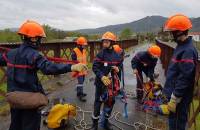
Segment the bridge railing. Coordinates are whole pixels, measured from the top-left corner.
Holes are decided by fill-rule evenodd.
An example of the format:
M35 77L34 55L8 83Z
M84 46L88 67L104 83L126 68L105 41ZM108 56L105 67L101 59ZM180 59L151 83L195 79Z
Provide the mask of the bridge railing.
M193 129L198 130L198 129L200 126L196 126L198 125L197 120L198 115L199 117L200 107L200 95L197 94L197 91L196 92L195 90L193 100L190 106L189 117L188 123L190 128ZM161 57L160 57L163 67L165 71L165 75L167 70L167 69L170 62L171 58L172 57L175 46L175 44L171 43L164 42L159 40L156 40L156 44L161 47L162 51ZM195 86L194 85L195 89L196 90L200 89L199 88L199 86L198 82L200 79L200 60L198 60L196 69Z
M46 43L43 43L41 46L40 50L41 52L44 56L55 57L65 58L69 60L71 59L71 53L73 49L76 45L75 42L50 42ZM89 63L93 63L92 62L94 58L101 48L101 42L99 41L90 41L89 43L88 41L87 51L88 55L88 59L87 59ZM129 40L125 40L116 42L123 48L124 49L125 49L129 48L138 44L138 39L131 39ZM0 85L4 83L5 83L6 79L6 67L0 67ZM11 48L16 48L20 46L20 44L13 44L9 43L9 44L2 43L1 42L0 47ZM40 75L40 80L49 79L53 77L51 76L45 76L41 74ZM0 49L0 51L1 53L5 51L5 50Z

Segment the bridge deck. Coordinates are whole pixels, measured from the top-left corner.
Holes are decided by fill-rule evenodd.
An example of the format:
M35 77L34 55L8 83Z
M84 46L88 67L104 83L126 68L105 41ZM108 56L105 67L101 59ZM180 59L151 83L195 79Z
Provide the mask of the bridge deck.
M124 130L132 130L136 129L145 130L145 127L149 127L151 130L151 127L155 127L157 129L162 129L162 130L166 129L166 118L164 117L154 115L145 113L138 108L140 107L136 102L136 100L132 98L128 98L128 118L124 118L123 115L123 104L121 101L117 100L115 106L114 105L113 116L119 117L119 120L120 121L116 120L115 117L114 117L110 120L112 121L114 125L116 125L115 129L117 130L120 128L116 128L119 127ZM94 76L92 73L87 79L84 90L88 94L86 103L82 103L76 98L75 87L75 82L71 82L70 84L66 84L66 87L63 88L61 90L51 94L50 97L58 98L62 97L67 101L65 102L74 103L78 106L84 111L93 111L94 95L95 91L94 80ZM148 47L147 46L143 46L130 51L130 56L125 59L124 63L125 75L125 79L126 89L129 93L134 94L135 92L136 81L135 76L133 76L130 62L134 54L135 53L140 50L144 50ZM164 71L163 71L160 63L159 62L156 68L156 71L159 71L160 75L161 75L159 80L162 81L164 80L163 75L164 75ZM87 113L85 113L85 117L84 121L88 124L91 124L91 112ZM78 120L82 119L82 112L78 112ZM127 122L129 125L118 122L121 121ZM70 124L75 124L80 122L77 122L71 121ZM73 129L73 125L72 125L67 129L69 130ZM44 126L42 130L47 130ZM137 122L142 124L141 125L137 124ZM71 87L67 87L68 86L73 86Z
M167 126L166 125L167 123L166 118L158 115L154 115L145 113L139 109L139 105L137 104L135 99L131 98L128 98L128 118L124 118L122 114L123 112L123 105L124 105L121 101L117 100L113 111L113 117L110 121L117 127L114 127L114 130L119 130L117 129L126 130L146 130L145 126L146 127L147 127L151 130L165 130ZM87 124L91 124L91 111L93 111L94 95L95 91L94 80L94 73L93 75L92 71L90 75L86 80L84 91L88 94L87 98L87 102L85 103L80 102L76 97L75 85L76 83L75 81L71 81L71 82L67 79L70 77L65 77L61 76L60 78L56 78L43 86L52 86L55 88L59 88L55 91L50 93L49 96L50 100L57 98L63 98L69 103L75 104L81 108L81 110L85 111L89 111L89 113L85 113L85 117L84 120ZM145 45L136 48L130 51L130 56L125 59L124 64L125 74L125 78L126 90L131 94L135 94L136 80L132 73L131 65L130 63L134 53L140 50L144 50L148 47ZM78 112L77 121L71 120L67 130L74 130L74 124L79 124L80 120L84 117L82 117L82 112ZM164 78L162 79L164 72L162 69L160 62L156 67L156 71L159 71L160 75L160 81L164 81ZM5 128L8 128L9 122L9 118L4 118L5 122L5 124L0 126L0 130L5 130ZM49 130L44 126L42 125L42 130ZM59 80L57 79L61 79L59 83L55 83ZM121 120L127 124L120 123ZM61 85L61 87L58 86Z

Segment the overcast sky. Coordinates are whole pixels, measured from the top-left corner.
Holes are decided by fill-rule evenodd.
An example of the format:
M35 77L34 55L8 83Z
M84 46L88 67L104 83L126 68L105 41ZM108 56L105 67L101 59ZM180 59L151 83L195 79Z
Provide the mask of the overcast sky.
M0 0L0 29L8 28L13 27L20 27L21 23L28 19L35 20L42 24L48 24L53 27L65 30L70 30L88 28L94 28L103 26L129 22L142 18L146 16L156 15L169 16L175 13L183 13L191 17L199 17L200 0Z

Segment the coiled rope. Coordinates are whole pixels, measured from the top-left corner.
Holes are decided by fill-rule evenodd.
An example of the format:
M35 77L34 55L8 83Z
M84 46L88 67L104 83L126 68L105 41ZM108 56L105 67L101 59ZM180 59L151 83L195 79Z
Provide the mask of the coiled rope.
M137 130L139 130L141 127L145 129L143 130L162 130L158 128L156 128L154 127L138 121L133 123L130 123L120 120L120 116L122 116L122 114L120 112L117 111L113 112L113 113L109 119L110 121L113 126L120 130L126 130L120 126L117 125L112 122L111 121L111 119L113 119L117 122L124 125L131 127ZM78 123L74 125L74 129L77 130L90 130L92 127L92 123L88 123L85 118L86 114L88 114L92 115L92 111L86 111L77 106L77 112L82 113L82 117L79 122L77 118L74 118L74 120ZM147 112L146 114L148 114Z

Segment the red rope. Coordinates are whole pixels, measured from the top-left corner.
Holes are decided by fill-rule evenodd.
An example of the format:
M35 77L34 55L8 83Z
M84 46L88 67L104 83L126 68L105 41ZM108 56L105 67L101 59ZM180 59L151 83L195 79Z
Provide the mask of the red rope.
M8 51L7 52L11 50L10 48L2 47L0 47L1 51L2 50Z
M52 57L46 57L48 60L53 62L60 63L75 64L80 63L78 61L72 60L68 60L64 58ZM9 62L5 55L5 52L3 56L6 61L8 66L10 67L23 68L33 68L31 66L25 65L19 65L11 64L11 62ZM0 50L3 50L7 52L11 50L11 48L1 47L0 46ZM78 71L75 75L77 76L75 77L78 77L78 73L79 75Z
M64 58L52 57L45 57L50 61L51 61L59 63L68 63L75 64L80 63L78 61L74 60L68 60Z
M75 64L80 63L78 61L74 60L69 60L64 58L56 57L45 57L50 61L60 63L64 63ZM96 58L95 61L103 63L113 64L116 65L121 63L121 61L104 61L100 59ZM11 50L10 48L2 47L0 47L1 50L5 50L7 52Z
M68 60L64 58L54 57L45 57L50 61L59 63L63 63L76 64L80 62L73 60ZM7 52L11 50L10 48L2 47L0 47L0 49L6 51Z
M98 58L95 58L95 61L103 63L105 63L117 65L121 63L121 61L105 61Z

